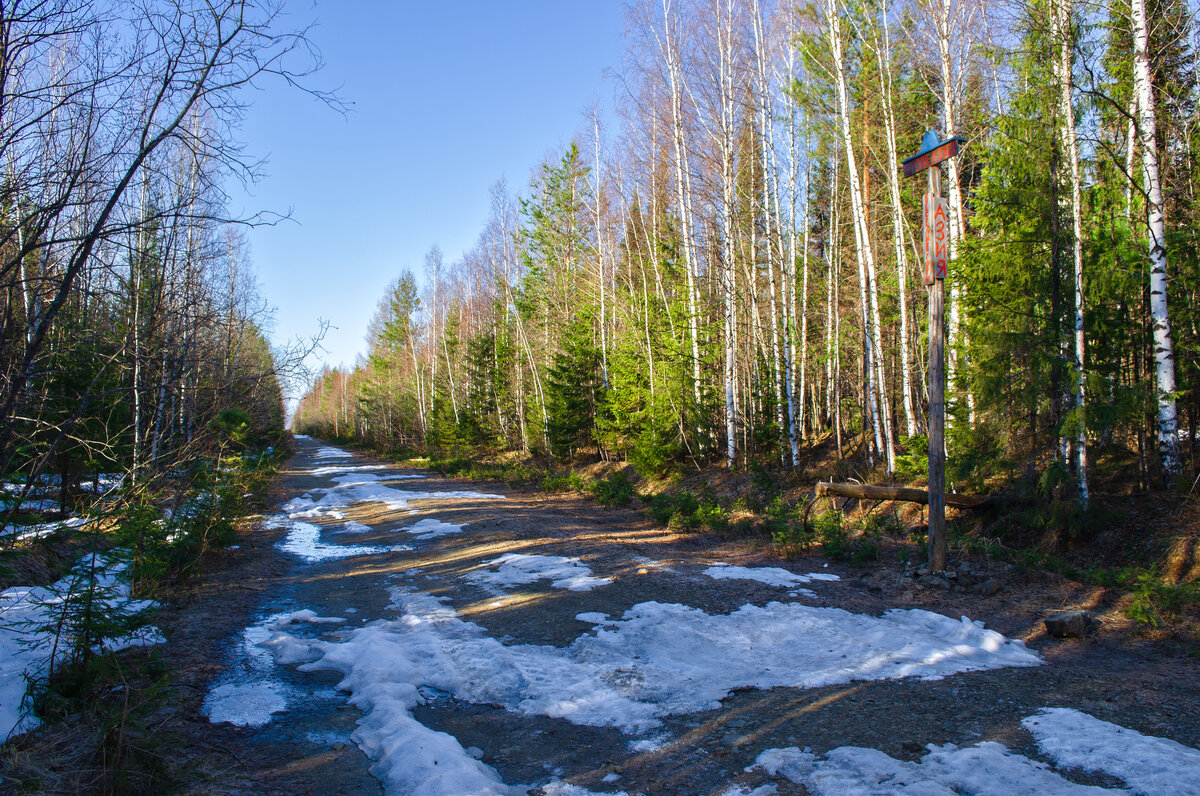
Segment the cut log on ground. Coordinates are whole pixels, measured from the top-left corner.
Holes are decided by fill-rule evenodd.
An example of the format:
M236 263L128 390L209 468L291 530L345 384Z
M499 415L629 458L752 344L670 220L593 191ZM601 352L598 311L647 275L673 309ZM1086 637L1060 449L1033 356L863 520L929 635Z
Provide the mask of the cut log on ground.
M825 482L818 482L815 489L817 497L829 495L875 500L893 500L928 504L928 491L920 489L890 486L879 486L856 484ZM948 493L945 497L946 505L961 508L977 508L991 501L991 497Z

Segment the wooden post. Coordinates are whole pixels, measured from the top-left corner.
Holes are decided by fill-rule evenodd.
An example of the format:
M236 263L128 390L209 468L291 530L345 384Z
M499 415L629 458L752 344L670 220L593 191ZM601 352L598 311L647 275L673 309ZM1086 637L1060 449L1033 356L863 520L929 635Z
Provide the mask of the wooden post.
M928 548L930 569L936 572L946 569L945 492L945 402L944 337L944 280L935 278L929 288L929 420L928 447ZM940 164L928 168L928 187L930 195L940 198L941 192L940 182L941 170Z

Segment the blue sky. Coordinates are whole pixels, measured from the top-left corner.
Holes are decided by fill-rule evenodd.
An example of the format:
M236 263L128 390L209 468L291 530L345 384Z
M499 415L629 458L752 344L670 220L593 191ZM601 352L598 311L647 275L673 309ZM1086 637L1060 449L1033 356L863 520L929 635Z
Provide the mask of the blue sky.
M327 66L309 82L320 88L335 88L352 110L343 117L307 95L275 81L245 96L252 103L242 131L248 157L267 157L266 178L233 198L234 210L290 212L296 221L250 230L251 252L266 299L276 307L274 337L278 341L315 333L319 317L332 323L321 360L349 366L363 349L366 326L387 283L407 267L419 276L426 251L437 243L451 263L473 244L487 215L489 186L503 176L515 192L525 190L534 166L585 128L592 103L609 108L618 83L605 73L620 69L624 15L618 0L318 0L288 0L288 19L294 27L316 20L310 38L318 45Z

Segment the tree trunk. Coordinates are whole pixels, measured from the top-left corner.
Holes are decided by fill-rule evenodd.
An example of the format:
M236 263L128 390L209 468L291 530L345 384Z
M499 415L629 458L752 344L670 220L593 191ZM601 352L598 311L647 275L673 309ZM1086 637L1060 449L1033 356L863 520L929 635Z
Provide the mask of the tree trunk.
M1060 134L1070 165L1071 193L1073 228L1074 300L1074 365L1076 425L1075 451L1078 498L1081 507L1086 508L1088 503L1088 457L1085 416L1086 408L1086 389L1084 369L1085 346L1081 182L1073 100L1073 45L1071 0L1055 0L1053 10L1054 33L1058 46L1056 65L1059 86Z
M1141 146L1146 198L1150 271L1150 313L1153 327L1154 355L1158 404L1157 422L1159 451L1166 485L1171 489L1181 472L1177 429L1176 388L1174 354L1167 299L1168 288L1164 209L1158 162L1158 140L1148 47L1148 35L1145 0L1131 0L1134 44L1134 79L1139 108L1139 137Z

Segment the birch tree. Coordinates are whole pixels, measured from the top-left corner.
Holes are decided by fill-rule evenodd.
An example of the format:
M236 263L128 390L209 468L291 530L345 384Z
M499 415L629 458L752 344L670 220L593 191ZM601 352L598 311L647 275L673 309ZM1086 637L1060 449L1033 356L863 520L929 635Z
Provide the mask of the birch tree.
M1149 52L1149 34L1145 0L1130 0L1134 50L1134 86L1138 107L1138 141L1142 154L1142 167L1146 206L1150 271L1150 303L1158 410L1157 417L1158 442L1164 478L1168 485L1172 485L1183 469L1179 454L1174 349L1168 309L1168 260L1162 188L1159 171L1158 136Z

